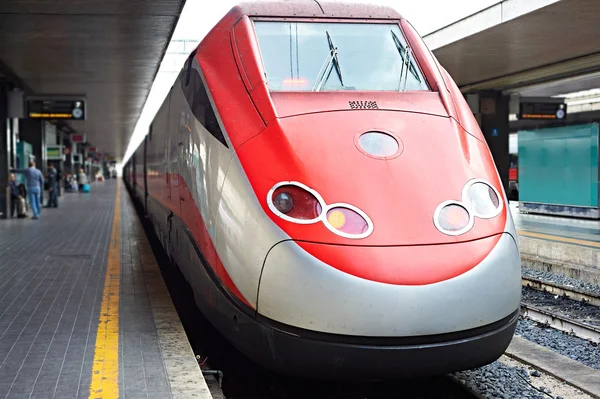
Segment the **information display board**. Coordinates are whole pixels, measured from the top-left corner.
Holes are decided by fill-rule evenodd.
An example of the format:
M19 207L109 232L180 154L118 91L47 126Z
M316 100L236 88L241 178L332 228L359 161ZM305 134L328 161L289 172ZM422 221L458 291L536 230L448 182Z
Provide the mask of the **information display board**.
M58 145L50 146L50 145L46 147L46 158L49 160L60 160L64 159L62 145Z
M526 102L521 102L519 112L518 119L523 120L564 120L567 115L567 104L563 103Z
M82 99L39 98L33 97L31 98L27 98L26 102L27 114L30 119L47 119L54 120L58 119L67 120L86 120L86 102Z

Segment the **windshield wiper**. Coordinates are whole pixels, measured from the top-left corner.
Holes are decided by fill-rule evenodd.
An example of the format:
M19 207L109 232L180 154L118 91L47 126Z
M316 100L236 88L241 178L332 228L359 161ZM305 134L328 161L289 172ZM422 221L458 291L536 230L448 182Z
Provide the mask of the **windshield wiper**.
M405 49L404 47L395 33L391 30L392 37L403 62L401 72L400 74L399 91L402 84L402 75L404 71L404 66L407 65L407 71L405 72L406 78L404 81L404 91L406 87L408 71L410 70L411 74L416 78L418 82L422 82L414 66L411 61L411 51L410 46L407 45Z
M334 47L330 34L326 31L329 45L330 49L330 51L335 50L333 58L335 67L337 72L342 86L344 86L341 69L338 57L337 47Z
M410 68L411 64L410 59L410 48L407 44L405 51L405 56L403 60L402 67L400 73L400 78L398 90L400 91L400 87L403 86L401 91L406 91L406 86L408 79L408 72ZM403 76L403 72L404 74L404 79Z
M334 66L335 68L341 83L342 87L344 86L341 69L338 57L338 50L333 44L330 34L326 31L329 47L330 50L319 72L320 77L313 87L312 91L319 91L328 79ZM324 72L322 72L326 63L327 65Z

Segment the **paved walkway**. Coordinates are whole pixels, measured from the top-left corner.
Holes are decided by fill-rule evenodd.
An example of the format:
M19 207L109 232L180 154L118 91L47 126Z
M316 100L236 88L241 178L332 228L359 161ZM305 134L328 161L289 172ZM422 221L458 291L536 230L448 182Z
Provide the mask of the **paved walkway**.
M127 192L120 180L110 180L105 183L93 184L90 194L66 193L59 199L59 208L43 209L40 220L24 219L0 220L0 398L211 398L206 385L172 303Z

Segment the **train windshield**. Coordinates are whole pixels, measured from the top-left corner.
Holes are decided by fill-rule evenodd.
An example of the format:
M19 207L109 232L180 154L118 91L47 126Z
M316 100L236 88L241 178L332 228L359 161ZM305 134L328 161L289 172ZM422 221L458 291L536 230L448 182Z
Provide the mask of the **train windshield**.
M405 91L414 90L425 91L429 90L423 75L416 62L397 24L363 23L330 23L255 21L255 26L270 91L329 91L350 90L373 91Z

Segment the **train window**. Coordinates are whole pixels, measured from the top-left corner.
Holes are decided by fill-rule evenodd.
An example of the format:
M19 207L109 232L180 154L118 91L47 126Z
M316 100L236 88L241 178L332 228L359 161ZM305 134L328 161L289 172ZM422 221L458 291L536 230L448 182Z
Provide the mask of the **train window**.
M218 123L216 115L208 96L207 90L198 71L194 68L190 67L190 74L189 87L185 94L189 105L195 117L208 131L212 135L220 141L224 146L228 147L227 143Z
M270 91L323 91L346 90L383 91L429 90L423 74L411 53L397 24L296 22L255 21L255 28L268 80Z
M196 54L197 50L194 50L189 56L188 58L186 76L186 86L189 84L190 80L190 72L192 71L193 67L192 63Z

